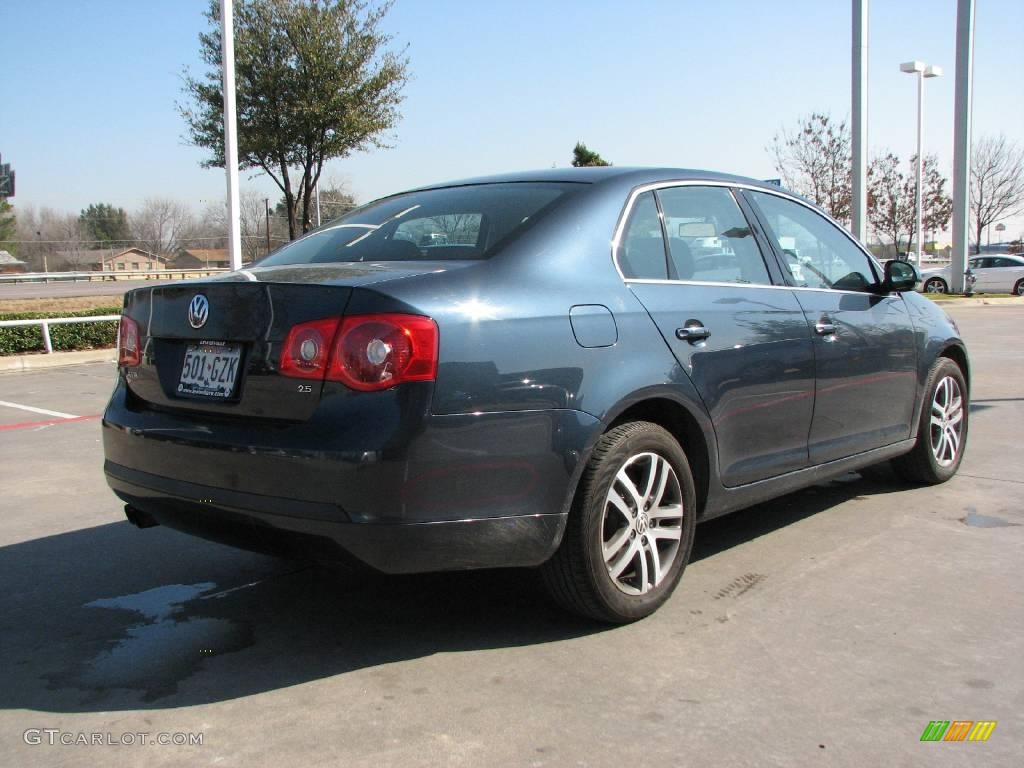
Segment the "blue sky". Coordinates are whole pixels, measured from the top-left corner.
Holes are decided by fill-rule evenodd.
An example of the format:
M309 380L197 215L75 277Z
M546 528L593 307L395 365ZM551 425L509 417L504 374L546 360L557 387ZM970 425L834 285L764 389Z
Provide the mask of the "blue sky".
M616 164L703 167L762 178L776 175L765 147L779 128L814 110L849 115L850 3L846 0L632 0L628 2L398 0L384 24L399 46L407 44L412 74L392 148L330 162L325 176L347 182L360 201L423 183L499 171L568 165L574 143L580 139ZM100 200L132 210L145 196L162 195L189 201L200 211L203 201L224 199L224 172L199 168L202 151L184 144L182 122L175 110L184 67L200 71L197 35L204 27L204 0L3 0L0 15L7 64L0 86L0 152L18 171L18 194L13 203L77 210ZM945 67L946 76L926 83L925 151L937 153L947 173L951 171L955 0L875 0L871 4L869 106L870 151L893 150L905 157L915 150L915 79L898 72L899 62L916 58ZM1024 4L1018 0L977 0L974 135L1000 133L1024 144ZM272 181L243 175L241 184L277 197Z

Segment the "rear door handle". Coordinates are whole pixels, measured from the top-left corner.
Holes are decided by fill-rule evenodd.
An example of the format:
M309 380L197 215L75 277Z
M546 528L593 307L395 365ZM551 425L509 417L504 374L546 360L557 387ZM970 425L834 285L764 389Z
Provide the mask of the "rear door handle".
M835 324L824 318L815 324L815 332L819 335L824 336L835 335L837 332L837 328Z
M676 337L681 340L687 341L691 343L707 339L711 335L711 331L698 322L692 321L683 327L676 329Z

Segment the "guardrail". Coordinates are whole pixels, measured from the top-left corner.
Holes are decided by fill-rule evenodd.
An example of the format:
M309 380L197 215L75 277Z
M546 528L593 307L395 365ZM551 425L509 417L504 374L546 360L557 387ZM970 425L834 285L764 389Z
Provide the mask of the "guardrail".
M0 275L0 284L31 282L106 281L149 279L161 280L187 279L193 277L203 277L230 271L228 268L214 268L120 271L101 270L76 272L14 273Z
M0 328L8 327L41 326L44 345L46 353L53 353L52 343L49 332L49 326L56 324L67 324L112 321L120 321L120 315L104 315L98 316L63 318L8 320L0 321Z

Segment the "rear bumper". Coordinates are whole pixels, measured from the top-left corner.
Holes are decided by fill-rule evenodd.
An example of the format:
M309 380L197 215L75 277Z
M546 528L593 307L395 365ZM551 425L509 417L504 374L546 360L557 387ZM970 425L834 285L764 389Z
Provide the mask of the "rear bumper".
M387 573L537 565L552 555L561 540L569 501L584 457L599 432L599 423L587 414L570 410L529 411L425 417L414 433L388 432L382 421L370 440L366 429L349 429L352 420L331 421L329 409L303 425L267 425L201 421L192 416L128 408L120 385L102 420L106 480L123 501L163 525L234 546L326 561L354 559Z
M355 561L390 574L497 567L534 566L546 561L558 546L565 523L565 514L547 514L468 520L415 523L354 523L325 519L322 509L304 502L234 492L226 495L218 489L154 476L106 462L105 468L108 484L122 500L162 525L210 540L252 550L331 563ZM221 498L217 504L202 500L208 498Z

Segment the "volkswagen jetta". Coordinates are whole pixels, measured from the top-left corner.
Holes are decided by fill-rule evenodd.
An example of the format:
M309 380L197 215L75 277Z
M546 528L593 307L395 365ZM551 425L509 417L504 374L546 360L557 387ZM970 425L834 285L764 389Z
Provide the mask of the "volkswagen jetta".
M626 622L650 614L672 594L690 555L696 523L855 469L890 460L903 476L922 483L942 483L957 471L967 439L969 367L964 343L946 313L913 290L919 278L911 264L892 262L883 270L857 241L818 209L786 191L748 179L689 170L591 168L507 175L427 187L377 200L292 242L253 266L208 279L136 289L126 295L120 330L118 382L103 418L106 478L140 528L158 523L234 545L333 562L357 562L388 573L538 565L553 596L568 608L603 621Z

